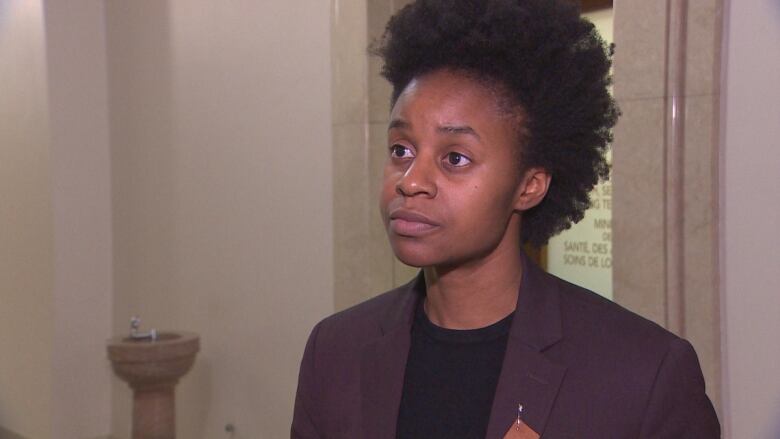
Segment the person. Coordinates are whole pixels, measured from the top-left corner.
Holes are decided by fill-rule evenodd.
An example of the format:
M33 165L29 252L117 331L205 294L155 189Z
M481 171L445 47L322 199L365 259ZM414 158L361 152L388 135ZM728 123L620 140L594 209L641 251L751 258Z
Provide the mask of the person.
M696 353L687 341L591 292L543 272L523 254L521 243L540 245L581 218L589 205L589 191L610 172L605 156L619 112L608 90L611 51L573 3L565 0L418 0L406 6L389 21L384 36L373 49L384 61L383 74L393 87L380 208L393 251L402 262L422 269L412 282L327 318L314 327L303 354L291 430L291 438L425 438L719 438L720 426L706 391Z

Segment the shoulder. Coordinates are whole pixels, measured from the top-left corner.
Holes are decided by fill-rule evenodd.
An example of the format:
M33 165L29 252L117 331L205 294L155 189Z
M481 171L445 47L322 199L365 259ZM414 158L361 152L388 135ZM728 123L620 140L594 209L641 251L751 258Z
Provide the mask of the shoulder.
M595 293L550 276L560 300L562 339L546 352L550 358L566 366L568 387L559 397L559 406L574 409L582 404L583 396L591 403L604 407L611 407L609 416L592 418L594 425L600 422L613 428L615 423L621 424L625 431L642 431L641 437L720 437L717 418L705 391L705 385L697 355L689 342L651 321ZM618 412L622 413L619 419L613 416Z
M688 351L689 343L657 324L593 292L550 276L552 282L556 284L555 291L559 298L561 333L561 340L547 352L549 356L568 366L570 378L596 383L619 392L631 390L635 395L647 394L660 370L669 356Z
M381 335L383 325L392 325L401 323L411 315L410 313L416 300L416 295L413 285L415 280L383 293L377 296L334 314L324 319L317 324L312 332L312 337L317 337L317 345L340 346L359 346Z
M627 309L616 303L594 292L567 282L551 275L552 281L556 283L560 298L563 331L567 338L586 341L590 344L604 345L614 348L620 346L636 344L642 345L646 349L651 346L656 346L665 352L671 343L683 340L658 324Z
M414 303L416 294L411 285L407 284L323 319L312 330L305 348L300 367L292 430L295 437L316 437L324 431L330 431L337 437L357 437L356 433L350 431L359 427L359 419L364 347L382 336L384 327L389 323L402 322L403 313L407 306Z

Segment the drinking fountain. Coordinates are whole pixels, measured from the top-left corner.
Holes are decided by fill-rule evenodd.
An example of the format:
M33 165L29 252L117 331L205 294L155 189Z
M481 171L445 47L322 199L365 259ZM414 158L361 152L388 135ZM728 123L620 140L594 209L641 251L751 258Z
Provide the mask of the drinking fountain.
M190 370L199 349L199 337L196 333L181 331L158 331L154 329L147 332L140 332L140 318L132 317L130 335L113 337L107 341L108 357L117 376L129 384L133 392L132 439L175 439L175 386L180 378Z

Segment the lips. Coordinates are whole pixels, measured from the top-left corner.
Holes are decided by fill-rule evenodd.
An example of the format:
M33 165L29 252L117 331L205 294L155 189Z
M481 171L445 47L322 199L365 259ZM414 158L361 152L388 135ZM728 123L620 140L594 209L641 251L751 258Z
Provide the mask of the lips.
M422 236L431 232L439 227L437 223L426 216L418 212L399 209L390 214L389 228L394 233L401 236L412 237Z

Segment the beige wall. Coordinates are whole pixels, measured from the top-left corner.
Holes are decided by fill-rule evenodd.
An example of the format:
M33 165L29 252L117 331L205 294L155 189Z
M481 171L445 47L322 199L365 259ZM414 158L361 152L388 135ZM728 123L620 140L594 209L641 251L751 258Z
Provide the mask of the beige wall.
M283 437L288 434L298 364L307 334L315 322L333 310L329 5L302 1L263 5L257 2L155 1L121 2L0 0L0 186L0 268L0 437L59 438L129 437L130 393L127 387L111 376L104 343L111 334L126 331L130 315L139 313L147 326L200 331L203 348L195 367L179 386L179 436L190 438L223 437L226 422L236 426L235 438Z
M110 1L106 5L111 123L115 287L114 332L127 332L130 315L141 315L145 327L194 330L202 335L202 350L193 369L177 387L178 436L185 438L225 438L224 424L234 423L237 438L278 438L288 436L298 365L309 329L333 309L333 270L329 10L328 2L296 1L275 2L159 1L148 1ZM130 392L125 385L115 380L113 388L113 429L117 439L129 436Z
M53 251L50 160L49 156L44 19L42 1L2 1L0 5L0 189L0 305L0 426L32 438L45 438L50 436L51 376L53 330L53 306L51 292L53 280Z
M54 282L52 291L53 319L51 437L57 439L92 438L107 434L110 427L110 372L105 356L105 341L111 330L112 273L110 175L105 41L102 3L86 0L64 2L51 0L45 2L46 39L49 94L50 144L54 246Z
M780 294L777 277L777 265L780 258L778 235L780 228L780 206L776 192L780 179L780 89L777 79L780 68L780 3L774 0L732 1L727 7L724 46L724 100L721 107L723 130L721 177L722 196L721 249L722 303L724 386L726 415L724 419L728 438L780 438L780 375L777 368L780 363Z
M107 434L110 420L109 375L103 343L110 330L111 271L108 136L104 39L102 33L102 4L82 0L76 9L59 2L0 1L0 93L4 98L0 112L3 153L0 164L3 192L1 227L3 268L0 340L0 428L31 438L84 438Z

